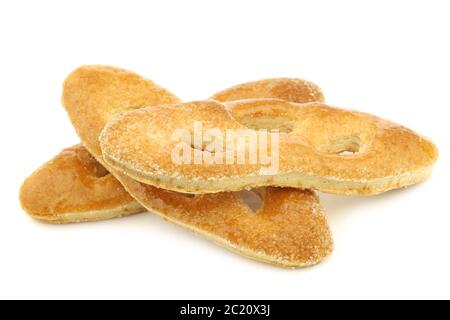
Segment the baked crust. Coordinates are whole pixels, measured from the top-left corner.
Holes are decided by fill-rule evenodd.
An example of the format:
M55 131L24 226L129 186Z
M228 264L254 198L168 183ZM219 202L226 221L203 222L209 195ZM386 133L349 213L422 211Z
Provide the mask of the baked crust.
M232 193L224 193L192 197L142 184L130 178L122 172L114 169L105 164L100 148L99 135L106 123L118 114L147 105L155 106L164 103L176 103L179 99L151 82L140 77L133 73L110 67L87 66L76 69L64 82L63 103L73 124L85 146L122 184L128 192L146 208L168 220L197 233L233 251L253 259L286 267L301 267L313 265L321 261L331 253L333 246L330 230L316 195L310 191L268 188L263 203L263 208L259 214L253 213L237 195Z
M260 210L255 213L248 206L239 193L223 193L199 195L192 197L142 184L124 175L120 175L119 179L130 193L134 195L149 210L165 219L204 237L223 247L241 255L258 261L288 268L306 267L315 265L321 262L332 253L334 246L330 229L318 197L314 191L285 188L266 188L262 198L263 202Z
M143 207L127 193L120 183L79 144L64 150L51 160L43 165L24 181L20 191L20 201L23 208L30 216L38 220L53 223L64 223L96 221L120 217L144 211Z
M101 156L101 150L98 141L98 136L108 120L121 113L146 106L153 106L180 103L180 99L162 87L134 73L119 68L97 65L79 67L64 81L62 101L75 128L83 143L97 159Z
M270 98L280 99L297 103L318 102L324 102L324 96L320 88L312 82L301 79L291 78L273 78L244 83L237 85L214 94L210 99L222 102L241 100L247 99Z
M424 180L431 174L432 167L438 157L438 150L431 141L402 126L369 114L331 107L321 103L300 104L278 99L246 99L223 104L217 101L199 101L170 106L139 109L116 118L107 125L101 136L101 144L105 160L110 166L123 171L134 179L157 187L180 192L197 194L239 190L269 186L275 186L314 189L330 193L352 195L374 195L398 188L406 187ZM233 164L177 164L172 161L172 151L181 142L170 139L176 129L192 130L195 121L203 123L203 130L218 128L222 132L231 129L236 130L274 128L281 128L279 154L279 168L277 172L266 172L267 164L239 164L235 153ZM192 152L202 146L188 145ZM205 154L208 150L199 151ZM224 154L219 158L226 159Z

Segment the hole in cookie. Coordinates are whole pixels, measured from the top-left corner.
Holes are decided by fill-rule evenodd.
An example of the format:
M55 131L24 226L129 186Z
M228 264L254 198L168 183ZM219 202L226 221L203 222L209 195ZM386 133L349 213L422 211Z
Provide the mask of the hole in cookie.
M243 190L237 193L242 200L253 213L257 213L262 209L263 201L263 194L262 190Z
M194 194L182 193L178 193L181 195L187 198L193 198L197 195Z
M250 129L257 130L265 129L269 131L275 130L279 130L279 132L284 133L291 133L293 130L295 125L295 121L286 117L276 116L271 117L267 116L251 115L238 119L235 119L240 123Z
M271 131L273 130L277 130L282 133L290 133L294 130L296 123L296 119L288 114L284 110L280 110L272 105L268 106L261 105L257 109L251 108L253 109L239 110L232 113L233 118L238 122L246 127L257 131L264 129Z
M358 153L359 152L346 151L348 150L337 153L338 155L343 156L352 156Z
M361 139L357 136L343 136L334 140L330 143L326 145L319 147L320 151L332 154L343 156L353 156L359 153L361 148Z
M102 178L110 174L108 170L106 170L103 166L99 165L94 168L93 173L94 177L98 178Z

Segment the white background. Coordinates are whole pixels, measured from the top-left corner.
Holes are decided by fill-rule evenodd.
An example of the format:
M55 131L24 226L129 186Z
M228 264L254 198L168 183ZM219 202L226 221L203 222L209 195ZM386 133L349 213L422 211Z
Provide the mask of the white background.
M228 1L2 1L0 5L0 62L1 132L0 298L255 298L450 298L450 269L449 155L450 9L448 1ZM166 87L185 100L206 98L216 91L241 82L276 76L301 77L321 85L330 104L373 113L403 124L433 139L440 149L441 156L432 178L420 186L371 198L353 198L326 195L322 197L334 235L336 249L332 256L319 266L303 270L286 270L246 260L151 214L104 222L62 226L47 225L33 221L21 210L18 200L18 189L26 176L65 147L77 143L77 138L60 103L61 85L66 75L81 64L113 64L135 71Z

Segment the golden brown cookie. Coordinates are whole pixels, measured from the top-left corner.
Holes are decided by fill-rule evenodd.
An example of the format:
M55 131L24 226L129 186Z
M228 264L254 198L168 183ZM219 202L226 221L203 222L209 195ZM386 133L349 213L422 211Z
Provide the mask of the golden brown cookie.
M38 220L53 223L64 223L94 221L109 219L144 211L143 207L127 193L120 183L80 145L77 145L66 149L34 172L23 184L20 191L20 201L23 208L30 216Z
M137 182L121 172L105 166L121 182L126 190L146 208L172 222L200 234L224 247L254 259L287 267L300 267L312 265L321 261L331 253L333 245L329 228L317 197L313 192L291 189L280 189L268 188L263 197L263 207L258 213L254 213L245 203L240 196L233 193L224 193L194 197L157 188ZM98 138L105 124L117 115L145 106L156 106L160 104L177 103L179 99L153 83L133 73L110 67L87 66L75 70L64 82L63 103L75 128L86 147L100 162L104 163ZM161 150L155 149L155 154Z
M216 101L200 101L170 106L139 109L116 118L108 124L100 137L104 158L110 167L123 171L135 180L158 187L179 192L201 194L274 186L314 189L324 192L351 195L373 195L419 183L428 178L438 157L438 150L431 141L402 126L369 114L331 107L321 103L299 104L279 99L246 99L223 104ZM192 138L196 123L202 124L202 133L208 130L256 132L261 129L280 130L278 154L276 168L261 162L253 163L249 161L239 164L238 153L234 151L210 149L203 144L198 145L189 138L183 142L173 138L174 131L182 129ZM185 145L183 149L194 155L200 153L200 160L210 159L214 155L214 162L199 161L196 165L192 162L178 163L173 160L173 151L180 147L180 143ZM259 145L255 145L256 152L246 143L246 153L260 154Z
M217 93L211 97L212 100L216 100L222 102L241 100L245 99L274 98L298 103L317 102L324 102L324 96L320 88L313 83L305 80L293 78L274 78L250 82L237 85Z

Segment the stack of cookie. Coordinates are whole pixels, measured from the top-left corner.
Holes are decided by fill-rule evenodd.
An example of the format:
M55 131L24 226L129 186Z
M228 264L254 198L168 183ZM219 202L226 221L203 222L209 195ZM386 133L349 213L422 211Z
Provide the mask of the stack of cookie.
M217 93L207 100L185 103L164 88L132 72L107 66L83 66L72 72L64 82L62 102L82 143L66 149L27 178L20 191L21 205L33 218L54 223L97 221L139 213L147 210L249 258L286 267L304 267L319 263L333 251L333 239L316 191L345 195L374 195L422 182L429 176L439 154L433 143L404 127L368 114L327 106L320 88L309 82L298 79L271 79L242 84ZM256 197L257 208L248 201L248 196Z

